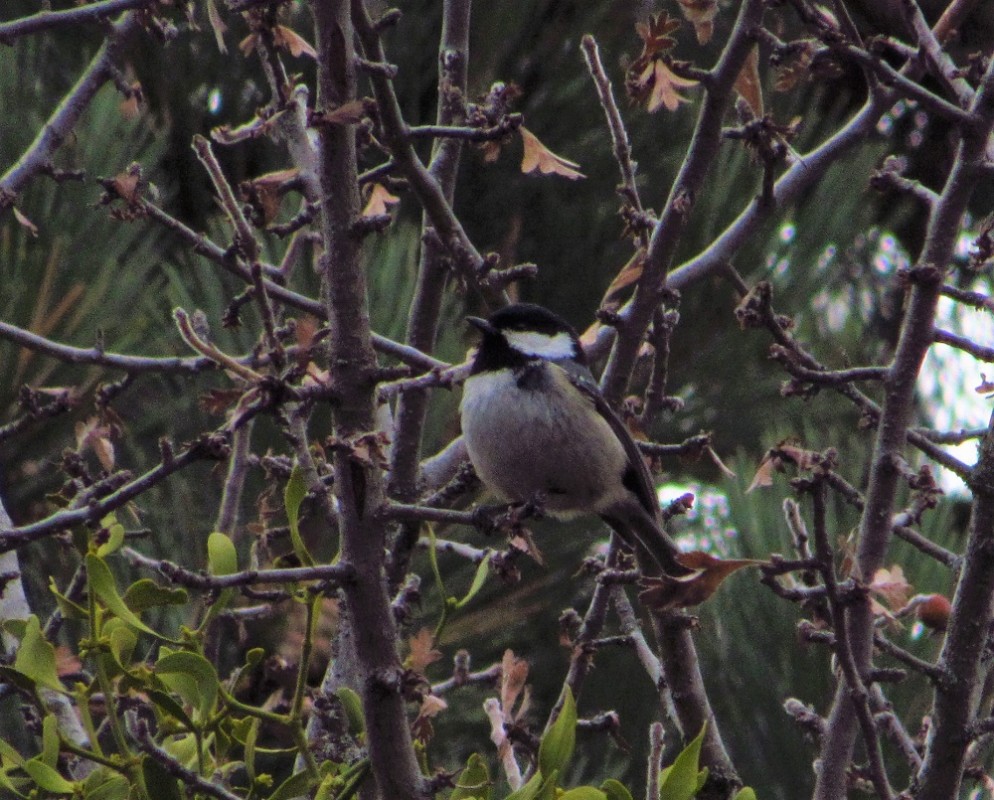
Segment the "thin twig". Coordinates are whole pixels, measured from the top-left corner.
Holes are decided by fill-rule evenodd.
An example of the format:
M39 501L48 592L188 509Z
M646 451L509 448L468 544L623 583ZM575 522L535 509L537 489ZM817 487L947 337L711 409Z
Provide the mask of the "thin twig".
M227 588L260 585L289 584L310 581L331 582L338 585L349 583L354 577L354 569L349 563L340 561L335 564L288 568L256 569L231 573L224 575L211 575L190 570L168 560L150 558L129 547L124 547L121 552L133 565L159 572L174 583L189 588L207 591L214 591Z

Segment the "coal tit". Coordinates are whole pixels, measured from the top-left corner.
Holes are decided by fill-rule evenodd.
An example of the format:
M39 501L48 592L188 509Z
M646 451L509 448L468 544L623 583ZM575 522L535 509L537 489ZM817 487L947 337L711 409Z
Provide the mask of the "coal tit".
M648 470L628 430L603 397L588 367L575 329L553 312L534 304L519 303L506 306L485 320L474 316L466 319L483 334L464 387L460 409L463 435L471 462L484 484L506 502L527 502L540 492L544 497L544 510L560 520L587 514L598 514L630 547L654 560L668 575L681 575L689 571L675 560L679 550L662 528L659 506Z

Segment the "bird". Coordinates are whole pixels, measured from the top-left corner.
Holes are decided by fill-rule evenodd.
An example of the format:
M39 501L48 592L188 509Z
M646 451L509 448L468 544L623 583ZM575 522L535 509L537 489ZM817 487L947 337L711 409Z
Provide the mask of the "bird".
M471 315L466 320L482 334L464 384L460 410L462 432L469 458L483 484L505 502L526 503L541 495L543 511L562 521L585 515L597 515L610 526L629 547L654 561L665 575L682 576L689 571L678 561L680 550L663 528L659 505L648 468L626 426L604 398L590 370L575 328L543 305L516 303L503 307L485 319Z

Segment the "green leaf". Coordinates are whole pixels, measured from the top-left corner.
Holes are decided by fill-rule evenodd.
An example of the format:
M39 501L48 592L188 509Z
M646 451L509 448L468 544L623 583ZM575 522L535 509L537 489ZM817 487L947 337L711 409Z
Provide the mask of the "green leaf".
M313 566L315 562L306 547L300 535L299 528L299 509L307 493L307 488L302 469L299 464L295 464L293 468L284 493L284 503L289 525L292 544L294 551L303 566Z
M125 530L123 525L117 521L115 514L108 514L101 522L102 528L107 530L108 534L107 541L100 545L96 549L96 555L101 558L116 552L124 544L125 538Z
M149 698L156 707L160 714L164 714L173 718L178 721L186 728L190 730L194 730L196 726L183 707L170 695L166 692L158 689L148 689L146 692Z
M184 795L180 792L177 779L172 776L161 766L148 756L141 761L145 786L154 787L154 800L184 800Z
M590 786L581 786L566 791L558 796L557 800L609 800L607 794L600 789Z
M602 784L600 788L605 794L609 800L634 800L631 792L621 783L614 779L607 779Z
M57 720L54 715L48 713L43 720L42 739L42 750L39 757L44 763L53 768L57 768L60 745Z
M126 800L129 794L130 786L128 779L121 775L113 772L105 767L100 767L89 775L84 782L84 790L83 794L86 800Z
M60 611L65 619L70 619L82 620L88 618L88 611L84 607L70 599L58 591L54 578L49 578L49 589L51 593L55 598Z
M132 612L118 593L114 578L109 568L104 561L93 554L88 554L85 559L89 585L94 595L99 598L110 611L136 629L161 639L176 644L180 643L166 637L144 624L136 614Z
M0 765L9 766L4 762L10 762L10 766L18 767L23 766L25 760L17 750L4 739L0 737Z
M122 601L137 615L150 608L174 605L186 605L189 595L185 589L164 587L147 578L136 580L126 591Z
M220 532L212 532L208 537L207 543L208 557L208 562L211 574L218 576L231 574L238 571L237 551L233 542L228 536Z
M210 714L216 702L219 688L219 680L213 665L201 655L186 651L167 652L158 659L155 666L155 673L168 687L179 694L183 700L198 710L202 719Z
M542 774L549 775L556 771L562 772L572 755L575 743L577 717L576 706L571 690L567 685L561 710L556 720L540 742L539 757L539 769Z
M64 691L57 673L54 646L44 638L38 619L34 614L27 618L22 639L18 648L13 669L31 679L34 683L60 692Z
M110 650L121 669L126 671L131 662L133 653L138 641L137 635L127 623L117 618L111 618L104 624L103 635L108 638Z
M318 783L319 779L313 776L307 771L302 771L288 778L269 796L269 800L288 800L306 794L310 788Z
M755 790L750 787L744 787L738 791L732 800L757 800Z
M455 603L454 608L460 609L470 602L483 587L489 572L489 558L484 558L478 566L471 586L466 595Z
M674 761L672 765L662 772L660 783L660 800L692 800L698 792L699 772L699 757L706 729L706 724L695 739L687 745Z
M490 800L492 791L492 783L486 761L477 753L473 753L469 757L465 766L455 781L455 787L449 796L449 800Z
M72 794L74 790L74 784L64 778L52 767L37 758L33 758L23 764L23 769L42 790L56 794Z
M537 771L525 784L506 797L505 800L536 800L547 783L552 780L554 787L554 775L548 780L544 777L541 771Z
M250 785L255 783L256 775L255 760L256 748L256 744L261 725L261 720L257 718L251 718L244 740L244 760L246 771Z
M348 719L349 725L349 733L355 736L365 732L365 721L361 698L355 691L347 687L342 686L336 689L335 693L342 705Z

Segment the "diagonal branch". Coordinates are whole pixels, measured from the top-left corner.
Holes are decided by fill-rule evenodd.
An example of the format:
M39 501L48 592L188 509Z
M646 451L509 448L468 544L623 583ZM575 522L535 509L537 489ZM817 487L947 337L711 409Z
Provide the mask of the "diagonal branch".
M14 164L0 178L0 217L13 205L17 196L30 181L49 166L53 155L70 135L76 124L100 88L113 77L116 62L126 38L139 28L135 13L128 13L117 22L101 47L75 85L64 97L29 147Z

